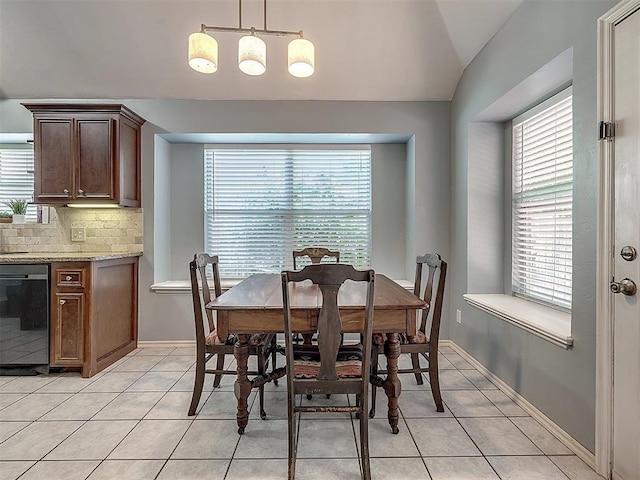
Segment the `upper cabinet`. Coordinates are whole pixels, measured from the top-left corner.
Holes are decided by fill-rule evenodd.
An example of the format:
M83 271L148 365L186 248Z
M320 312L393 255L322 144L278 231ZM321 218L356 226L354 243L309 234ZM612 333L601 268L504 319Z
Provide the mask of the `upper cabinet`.
M35 191L34 203L59 205L76 203L111 204L132 207L141 207L141 127L145 120L124 106L116 104L23 104L34 116Z

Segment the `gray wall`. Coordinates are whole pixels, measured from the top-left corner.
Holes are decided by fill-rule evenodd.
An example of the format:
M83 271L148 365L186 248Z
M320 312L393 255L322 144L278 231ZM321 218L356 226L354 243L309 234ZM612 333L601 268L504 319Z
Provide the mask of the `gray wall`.
M404 235L404 257L411 259L421 251L440 251L446 258L449 254L449 102L270 102L248 101L214 102L167 100L156 101L127 100L126 104L148 121L142 129L145 145L154 143L148 139L160 132L185 133L324 133L328 134L357 133L399 135L412 138L409 148L386 145L373 147L374 162L387 157L373 177L374 187L387 181L377 175L388 175L388 182L403 190L390 195L391 201L382 207L375 197L373 208L388 209L390 214L400 197L404 203L404 219L389 219L387 224L374 221L373 229L396 228L404 223L404 229L398 233L399 238ZM143 204L145 220L145 252L140 270L141 288L139 334L141 340L183 340L192 338L192 316L190 300L187 295L162 295L151 293L148 289L152 283L168 279L159 277L160 263L173 257L175 247L182 239L185 231L174 226L174 216L188 216L189 228L194 227L193 237L202 242L202 204L196 197L202 190L198 177L191 177L174 161L178 156L199 154L200 147L189 145L179 155L175 144L171 149L169 172L171 178L170 192L143 184ZM156 168L166 169L164 163L157 166L154 145L143 150L143 180L162 182L155 173ZM374 260L374 268L389 269L389 274L412 278L412 260L400 271L391 271L391 259L400 257L398 250L392 255ZM395 170L388 163L399 154L398 147L405 151L404 169ZM374 249L397 248L402 250L403 246L386 236L381 246L374 241ZM155 206L167 203L162 201L167 195L171 196L170 208L157 211ZM174 277L182 262L170 261ZM190 254L192 249L181 248L180 256ZM179 206L190 201L195 202L191 208ZM179 186L185 183L192 185L188 191ZM146 259L148 251L153 252L153 258ZM147 220L154 222L153 226L147 225ZM414 232L411 236L403 232Z
M536 1L526 1L465 70L452 101L452 222L451 227L452 251L457 253L450 271L450 311L462 310L462 325L449 320L448 330L449 337L590 450L594 452L595 384L595 253L596 229L596 20L616 3L605 1ZM461 296L479 282L478 271L473 267L486 239L477 234L482 210L492 203L497 209L505 209L496 180L488 178L484 192L478 181L477 161L485 152L478 152L469 146L481 126L471 123L482 118L481 113L537 71L573 46L574 151L573 294L572 325L574 348L565 350L466 304ZM488 277L489 283L499 291L506 282L495 276L495 272L507 272L495 248L490 247L489 254L498 267ZM491 230L498 228L501 213L486 213ZM501 243L506 244L504 232L488 232ZM489 149L493 150L501 138L498 133ZM469 205L483 198L486 203L481 207ZM504 177L504 169L494 173Z

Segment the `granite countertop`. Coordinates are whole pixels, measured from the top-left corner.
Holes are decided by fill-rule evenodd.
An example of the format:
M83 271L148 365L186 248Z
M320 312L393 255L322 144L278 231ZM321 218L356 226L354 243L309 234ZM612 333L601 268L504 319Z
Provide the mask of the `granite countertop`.
M78 261L95 261L142 256L142 252L75 252L71 253L55 252L25 252L21 253L0 253L0 263L42 263L55 262Z

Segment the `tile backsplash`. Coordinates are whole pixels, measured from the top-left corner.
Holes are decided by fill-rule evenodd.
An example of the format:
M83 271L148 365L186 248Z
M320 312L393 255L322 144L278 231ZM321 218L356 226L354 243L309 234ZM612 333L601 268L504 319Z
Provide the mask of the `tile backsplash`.
M141 252L143 248L143 210L131 208L99 209L88 209L61 207L50 207L50 224L29 223L25 224L0 224L0 249L3 253L22 252L36 253L49 252L75 253L80 252ZM75 242L71 240L71 228L85 227L85 242Z

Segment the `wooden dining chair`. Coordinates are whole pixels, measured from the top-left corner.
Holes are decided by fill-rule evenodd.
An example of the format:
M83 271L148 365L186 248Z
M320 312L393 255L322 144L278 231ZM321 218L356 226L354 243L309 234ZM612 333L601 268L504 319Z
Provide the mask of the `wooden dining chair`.
M192 398L188 413L189 417L195 415L203 389L205 374L215 374L213 386L218 387L223 375L237 375L237 371L224 369L225 355L233 355L236 336L231 334L226 338L222 339L218 337L215 320L212 311L204 308L212 299L221 295L221 289L218 266L218 256L212 256L205 253L197 253L189 264L190 272L191 291L193 300L196 338L196 373ZM257 371L248 371L249 375L264 375L271 355L272 371L276 366L276 338L274 334L256 334L251 336L249 354L257 356ZM261 386L259 390L260 408L260 415L263 420L267 417L264 408L264 390ZM213 281L213 298L206 274L210 268ZM207 363L216 356L216 368L207 368Z
M438 361L438 342L446 278L447 264L437 253L430 253L417 257L414 290L414 295L421 297L427 304L419 313L420 319L416 336L409 337L403 334L399 334L401 354L411 354L412 368L404 369L398 369L398 373L413 373L419 386L423 384L422 372L428 373L433 397L438 412L444 411L439 382ZM384 353L384 345L385 339L383 334L374 334L373 339L372 364L372 406L370 412L371 419L375 416L376 395L378 374L387 374L387 370L378 370L378 355ZM423 279L423 270L428 267L427 278ZM426 365L421 367L420 356L426 361ZM421 288L425 279L426 281L424 289Z
M288 417L288 478L292 480L295 476L295 469L298 439L296 424L296 415L301 412L348 412L358 415L360 427L360 455L363 479L370 479L368 431L368 391L372 342L373 307L375 275L373 270L357 271L351 265L337 264L312 264L299 271L282 271L282 285L286 348ZM292 306L290 300L290 289L296 289L296 283L309 280L318 287L321 293L322 303L317 323L318 341L315 345L294 344L292 337L295 321L292 317ZM362 332L364 343L356 345L341 345L342 320L338 307L338 293L341 286L346 280L367 283L366 294L363 298L365 306L363 314ZM296 401L298 395L314 393L337 394L351 394L356 396L355 405L303 406Z

